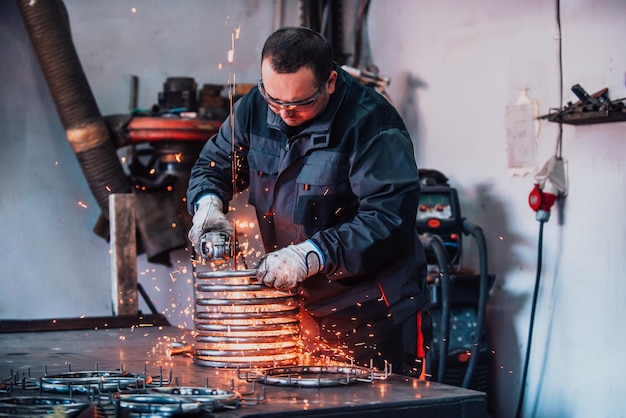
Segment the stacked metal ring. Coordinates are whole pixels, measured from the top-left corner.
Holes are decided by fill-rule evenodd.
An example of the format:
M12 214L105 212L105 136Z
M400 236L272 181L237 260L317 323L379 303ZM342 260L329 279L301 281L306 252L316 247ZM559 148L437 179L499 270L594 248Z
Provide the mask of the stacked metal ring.
M279 365L292 365L297 363L300 325L299 320L297 294L269 288L257 282L255 270L243 270L198 272L195 287L196 299L195 326L197 331L194 355L194 362L199 365L211 367L243 368L248 367L271 367Z

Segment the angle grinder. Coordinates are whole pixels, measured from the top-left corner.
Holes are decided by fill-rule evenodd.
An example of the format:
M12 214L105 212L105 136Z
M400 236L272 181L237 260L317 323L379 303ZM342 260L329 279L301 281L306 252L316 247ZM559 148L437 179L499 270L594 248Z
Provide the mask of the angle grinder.
M227 261L234 256L236 246L228 235L220 232L207 232L200 238L200 254L204 260L207 260L218 263Z

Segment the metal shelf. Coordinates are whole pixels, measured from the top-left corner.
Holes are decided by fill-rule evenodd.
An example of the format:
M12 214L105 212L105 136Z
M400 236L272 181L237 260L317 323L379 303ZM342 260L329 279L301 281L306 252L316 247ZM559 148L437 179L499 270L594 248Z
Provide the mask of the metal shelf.
M626 121L626 107L623 102L619 101L615 102L606 101L601 106L590 104L583 105L579 103L575 105L571 105L560 110L556 109L544 117L551 122L561 123L575 125L586 125L604 123L621 122Z

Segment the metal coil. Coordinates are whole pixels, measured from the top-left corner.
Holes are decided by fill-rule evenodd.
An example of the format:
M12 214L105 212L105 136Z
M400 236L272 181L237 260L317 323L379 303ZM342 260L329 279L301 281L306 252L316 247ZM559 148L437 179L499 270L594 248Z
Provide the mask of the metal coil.
M257 282L255 270L242 270L201 272L196 273L194 321L197 333L194 354L194 362L202 366L231 368L240 367L267 367L275 365L291 365L297 363L299 351L298 345L300 326L297 294L269 288Z

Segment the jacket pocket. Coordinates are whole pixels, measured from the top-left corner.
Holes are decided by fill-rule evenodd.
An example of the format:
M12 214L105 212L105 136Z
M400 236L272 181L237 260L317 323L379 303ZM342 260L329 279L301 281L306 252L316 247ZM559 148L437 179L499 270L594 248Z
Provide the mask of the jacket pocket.
M259 149L251 149L248 155L248 161L250 173L250 186L249 203L263 213L268 213L271 208L272 202L279 164L279 159L278 155L269 154Z
M352 192L348 178L349 166L347 162L347 156L343 154L323 152L315 152L308 160L301 170L296 180L297 186L297 192L294 219L295 223L307 226L332 226L350 219L354 216L354 207L356 207L356 198Z

